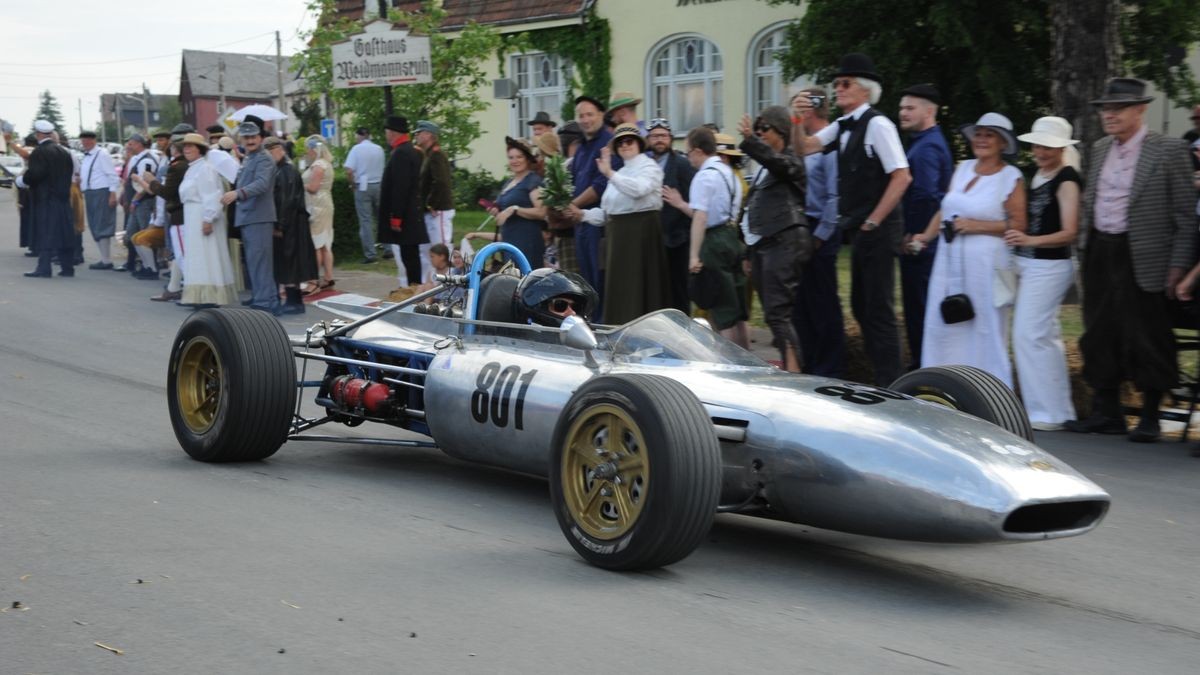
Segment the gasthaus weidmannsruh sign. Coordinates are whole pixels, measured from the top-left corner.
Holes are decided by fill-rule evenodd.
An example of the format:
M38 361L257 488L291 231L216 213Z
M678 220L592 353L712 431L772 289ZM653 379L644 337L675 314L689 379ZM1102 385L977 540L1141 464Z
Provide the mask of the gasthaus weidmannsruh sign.
M429 38L412 36L407 31L395 28L390 22L377 20L366 25L363 32L351 36L345 41L332 45L333 83L335 88L351 88L393 86L411 84L430 83L432 70Z

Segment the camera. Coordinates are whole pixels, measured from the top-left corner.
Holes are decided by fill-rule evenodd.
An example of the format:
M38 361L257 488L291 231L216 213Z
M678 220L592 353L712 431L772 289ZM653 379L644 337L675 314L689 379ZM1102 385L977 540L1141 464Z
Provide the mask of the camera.
M814 109L818 109L822 107L827 97L823 95L810 95L808 98L811 104Z
M942 234L945 241L948 244L952 242L957 233L954 227L954 222L952 219L942 220Z

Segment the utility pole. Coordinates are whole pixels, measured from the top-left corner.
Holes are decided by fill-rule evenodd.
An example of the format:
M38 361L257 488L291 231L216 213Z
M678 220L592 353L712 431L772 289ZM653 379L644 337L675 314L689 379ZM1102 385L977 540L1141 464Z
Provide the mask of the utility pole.
M149 107L148 103L149 97L149 92L144 82L143 81L142 89L142 93L144 132L147 137L149 136Z
M122 143L125 141L122 123L122 95L119 93L114 93L114 104L116 115L116 137L115 142Z
M394 110L392 86L385 86L384 91L385 115L392 115ZM388 4L387 0L378 0L379 18L383 20L388 20Z
M277 76L278 96L279 110L286 115L285 98L283 88L283 65L281 53L281 40L279 30L275 31L276 49ZM287 116L280 120L280 131L286 134L287 130Z
M218 90L219 96L218 117L223 116L226 109L226 105L224 85L225 61L224 63L223 57L219 57L218 64Z
M77 98L77 107L79 119L79 132L81 133L83 132L82 111L82 102L81 98Z

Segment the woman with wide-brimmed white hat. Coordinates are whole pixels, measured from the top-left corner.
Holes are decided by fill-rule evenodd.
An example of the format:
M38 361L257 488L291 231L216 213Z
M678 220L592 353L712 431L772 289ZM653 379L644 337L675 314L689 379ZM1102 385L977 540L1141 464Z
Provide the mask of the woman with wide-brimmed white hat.
M1031 144L1037 172L1031 181L1028 199L1028 226L1025 232L1011 230L1005 233L1005 243L1014 247L1019 283L1014 307L1013 350L1021 394L1034 429L1059 430L1066 421L1076 419L1059 320L1059 308L1074 279L1071 246L1077 236L1081 188L1076 140L1072 139L1072 125L1064 118L1051 116L1035 120L1029 133L1019 136L1017 140Z
M943 233L945 241L937 247L929 287L920 366L968 365L983 369L1013 387L1012 369L1008 353L1007 329L1009 310L1015 298L1011 260L1003 237L1008 230L1025 231L1026 197L1023 175L1005 159L1016 155L1018 146L1009 118L991 111L974 123L959 128L976 158L962 162L955 171L949 189L926 230L913 236L910 251L914 252ZM955 301L958 305L957 311L946 308ZM970 300L968 305L958 296L965 295Z

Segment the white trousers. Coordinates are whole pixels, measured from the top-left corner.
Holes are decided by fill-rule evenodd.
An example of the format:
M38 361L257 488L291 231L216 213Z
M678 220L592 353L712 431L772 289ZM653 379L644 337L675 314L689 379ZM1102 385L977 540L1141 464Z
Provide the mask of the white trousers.
M1012 337L1016 368L1022 397L1031 422L1062 423L1075 418L1064 348L1060 332L1059 309L1064 297L1074 281L1074 267L1071 260L1042 260L1017 257L1016 262L1020 280L1014 310Z
M429 243L420 245L421 264L422 270L421 278L423 283L431 283L434 272L434 268L429 258L429 250L433 244L442 243L449 249L453 248L453 221L456 211L452 209L439 212L437 216L426 211L424 217Z

